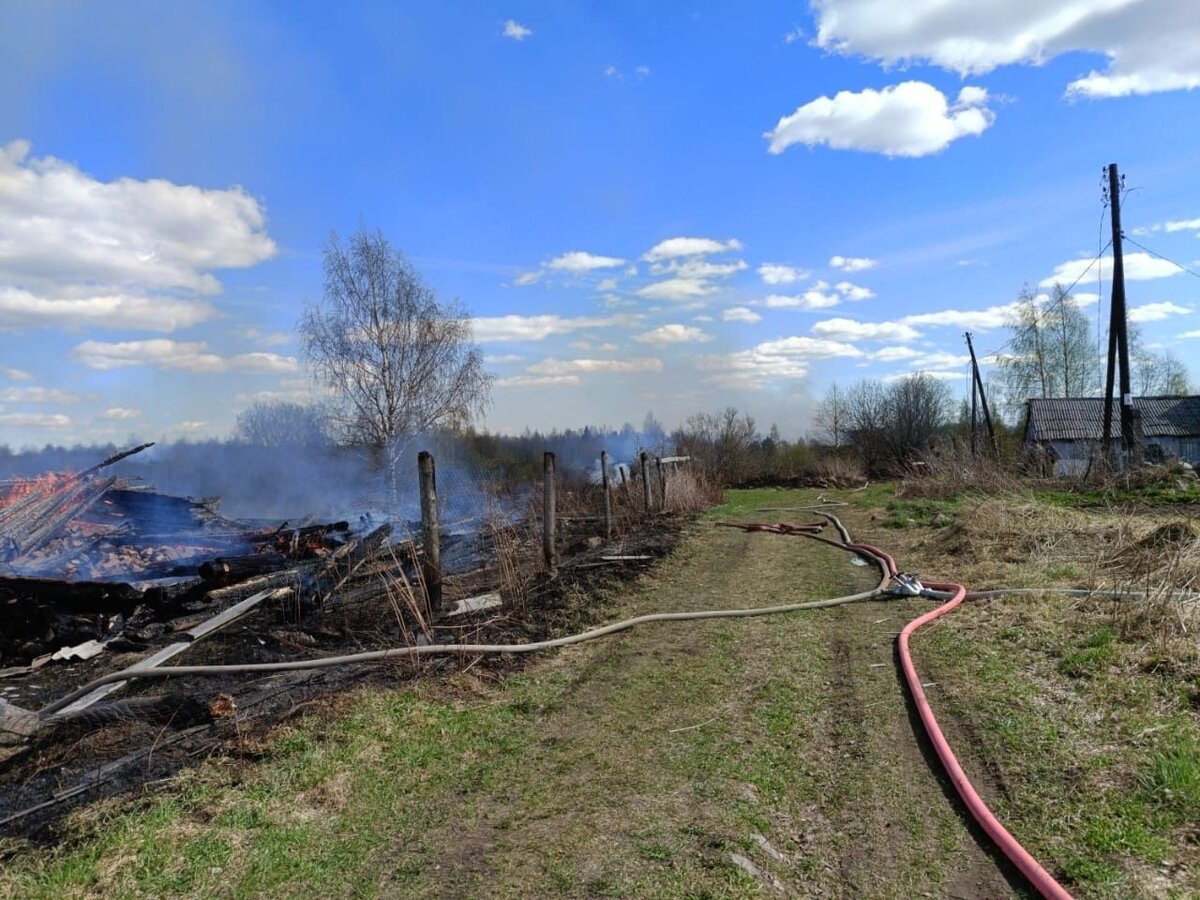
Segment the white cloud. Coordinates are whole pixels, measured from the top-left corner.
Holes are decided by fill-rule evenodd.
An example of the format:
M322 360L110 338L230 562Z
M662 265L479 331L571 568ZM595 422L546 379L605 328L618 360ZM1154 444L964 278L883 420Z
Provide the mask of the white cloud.
M494 386L499 388L522 387L575 386L581 384L581 378L577 375L552 375L548 376L526 375L516 375L510 377L497 379L493 382Z
M952 381L964 378L964 373L961 371L923 369L918 371L904 371L895 373L885 376L882 380L885 382L891 382L900 381L918 375L944 381Z
M659 344L708 342L713 337L697 327L680 324L666 324L634 337L635 341L647 344Z
M946 351L934 351L921 354L910 362L911 367L923 370L949 370L955 367L965 366L970 360L969 354L957 354ZM959 375L963 374L960 368Z
M1069 285L1082 278L1086 270L1088 278L1095 279L1099 277L1106 281L1111 281L1112 256L1103 256L1097 265L1093 265L1093 258L1082 258L1069 261L1056 266L1052 274L1039 282L1039 287L1050 287L1057 283ZM1143 252L1123 254L1123 267L1126 280L1150 280L1175 275L1183 271L1175 264L1152 256Z
M514 285L519 286L528 286L536 283L542 279L544 272L540 270L533 270L521 273L514 279Z
M723 311L722 316L722 321L732 321L748 323L752 324L761 321L762 316L747 307L741 306L736 306Z
M848 281L843 281L836 284L836 289L843 298L849 301L856 302L870 299L876 296L874 292L868 288L856 285Z
M726 263L717 263L694 257L681 260L674 260L664 263L656 263L651 266L651 273L659 275L664 274L673 274L681 278L701 280L707 279L728 277L747 268L747 264L741 260L737 260Z
M505 20L502 36L518 41L522 41L533 34L532 30L512 19Z
M784 34L783 41L785 44L789 44L802 40L806 37L805 33L801 27L797 25Z
M582 276L591 272L626 265L624 259L577 250L564 253L548 261L544 261L538 269L520 273L513 281L514 286L528 286L539 282L549 273L564 273L570 276ZM601 284L612 284L608 289L601 286L600 290L615 290L616 282L612 279L605 279Z
M635 73L639 79L643 79L647 77L651 74L651 68L645 65L638 65L635 69Z
M0 389L0 403L74 403L79 401L79 397L69 392L59 389L33 386L13 387Z
M795 144L882 153L887 156L920 157L940 152L958 138L981 135L994 121L994 114L985 106L986 94L982 89L962 88L955 104L950 104L944 94L932 85L917 81L908 81L878 90L866 89L861 92L840 91L834 98L822 96L800 107L790 115L781 118L774 129L764 135L769 139L769 153L778 154Z
M522 341L539 341L551 336L565 334L583 329L630 325L637 321L636 317L628 315L617 315L605 317L565 317L556 314L528 315L510 315L495 317L478 317L471 319L475 340L483 344Z
M635 293L639 296L655 300L687 300L704 297L715 293L719 288L704 280L687 278L673 278L659 282L655 282L638 289Z
M621 359L592 359L588 358L568 360L563 360L552 358L545 359L528 367L527 373L531 375L548 376L575 375L594 373L615 373L619 374L657 372L663 370L662 360L652 357Z
M624 265L626 261L620 258L598 255L583 251L569 251L543 264L545 268L550 270L567 272L573 274L581 274L599 269L612 268Z
M743 244L735 238L724 242L709 238L683 237L676 237L661 241L643 255L642 259L649 262L657 262L680 257L695 256L742 250Z
M863 257L847 257L836 255L829 260L829 265L833 267L844 271L848 273L852 273L869 269L874 267L877 263L874 259Z
M1195 231L1200 232L1200 218L1186 220L1174 220L1165 222L1162 226L1163 230L1169 233L1173 233L1181 231Z
M719 252L708 245L708 239L673 238L678 243L665 247L673 242L666 241L653 248L645 258L655 255L650 267L651 274L673 276L662 281L651 283L635 291L637 295L653 300L696 301L717 292L719 288L712 283L713 279L726 278L748 267L743 260L716 262L702 258L706 253ZM741 246L734 240L719 246L726 251ZM692 306L703 306L702 302Z
M812 329L815 334L834 340L873 340L903 342L914 340L920 336L919 332L904 322L863 322L846 318L834 318L816 323Z
M255 352L230 356L223 356L209 349L204 342L181 342L168 339L153 339L110 343L87 340L72 349L72 357L91 369L106 371L143 365L201 373L215 373L231 371L249 373L292 372L300 367L295 358L264 352Z
M247 340L253 341L262 347L271 347L280 346L291 342L293 338L292 333L280 331L272 332L263 332L254 327L249 327L242 333Z
M920 326L952 326L956 328L986 330L1006 327L1016 308L1016 303L1009 303L976 310L966 310L950 309L906 316L901 320L906 324Z
M71 421L68 416L61 414L31 413L8 413L0 415L0 426L17 428L52 429L61 429L70 427Z
M29 381L34 379L34 375L26 371L12 367L0 366L0 376L12 381Z
M758 273L764 283L772 285L790 284L810 277L811 273L803 269L784 264L764 263L758 267Z
M1179 337L1184 338L1200 338L1200 330L1194 330L1180 334Z
M602 74L607 78L619 81L624 81L624 76L616 65L608 64L603 70Z
M601 280L596 286L596 290L600 292L612 292L618 289L618 279L613 277L609 277Z
M734 387L757 388L771 381L802 378L806 376L813 361L838 357L855 358L863 355L861 350L849 343L802 336L793 336L761 343L748 350L702 359L699 364L701 369L716 372L709 380Z
M892 362L901 360L918 358L922 355L921 351L911 347L901 346L889 346L881 349L870 354L872 360L883 362Z
M838 294L829 291L829 286L826 282L818 281L808 290L802 294L794 295L771 294L760 303L765 307L775 309L798 309L811 310L829 308L839 305L841 298Z
M1001 65L1025 63L1039 65L1059 55L1077 51L1101 54L1109 60L1105 72L1092 71L1068 85L1069 95L1096 98L1200 87L1200 19L1192 3L1173 0L1073 0L1069 3L1047 3L1040 0L984 0L908 0L901 15L890 0L816 0L817 30L816 45L829 51L867 56L889 66L903 66L925 60L964 76L984 74Z
M103 412L102 418L110 420L130 420L140 418L142 414L140 410L131 408L121 407L110 407Z
M1170 302L1157 302L1140 305L1127 311L1129 320L1136 323L1144 323L1164 320L1173 315L1183 315L1190 314L1192 310Z
M494 365L498 365L509 364L521 361L525 358L519 354L501 354L497 355L486 355L482 358L485 364Z
M239 187L215 191L158 179L98 181L71 164L51 157L31 158L29 142L18 140L0 148L0 328L54 325L86 325L164 331L191 325L210 317L215 310L202 297L220 292L221 286L211 270L250 267L274 256L277 248L266 232L266 216L258 201Z

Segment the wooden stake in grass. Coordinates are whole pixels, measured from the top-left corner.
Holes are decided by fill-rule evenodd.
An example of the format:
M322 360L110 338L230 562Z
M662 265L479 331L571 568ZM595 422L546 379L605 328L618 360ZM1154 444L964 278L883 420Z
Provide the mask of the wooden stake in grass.
M422 529L422 544L424 552L424 581L431 608L436 611L440 609L442 596L442 574L440 562L440 528L438 516L435 463L433 456L427 451L421 451L418 456Z
M606 540L612 540L612 503L611 499L607 452L602 450L600 454L601 475L604 507L604 527Z
M557 573L557 559L555 543L556 507L555 453L547 451L544 455L543 516L543 552L546 565L549 575L553 578Z

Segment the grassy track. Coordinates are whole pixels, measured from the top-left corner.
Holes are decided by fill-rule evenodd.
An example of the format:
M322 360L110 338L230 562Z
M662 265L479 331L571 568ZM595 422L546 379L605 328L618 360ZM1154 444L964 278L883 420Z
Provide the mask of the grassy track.
M468 675L355 698L340 717L316 716L279 732L256 764L211 759L150 800L101 803L72 817L68 840L57 852L12 847L0 878L0 895L25 897L103 894L130 896L578 896L717 897L811 895L856 897L1005 896L1012 892L968 832L917 748L893 665L893 633L927 603L893 600L752 620L656 626L564 651L494 684ZM747 491L696 525L675 556L618 598L612 617L662 610L775 604L849 593L873 584L873 574L834 549L801 539L743 533L712 526L715 518L805 519L804 513L757 514L754 508L811 502L809 493Z

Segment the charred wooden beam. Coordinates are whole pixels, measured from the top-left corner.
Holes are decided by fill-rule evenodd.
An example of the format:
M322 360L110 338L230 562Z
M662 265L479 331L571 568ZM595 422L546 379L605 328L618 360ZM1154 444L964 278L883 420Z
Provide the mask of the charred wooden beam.
M68 582L50 579L26 577L0 576L0 603L12 598L24 599L35 603L53 605L56 609L74 612L98 612L107 613L128 612L142 599L143 593L126 583L102 582Z
M265 552L240 556L217 558L201 564L198 568L198 573L205 581L220 585L227 585L282 569L287 565L287 557L278 552Z

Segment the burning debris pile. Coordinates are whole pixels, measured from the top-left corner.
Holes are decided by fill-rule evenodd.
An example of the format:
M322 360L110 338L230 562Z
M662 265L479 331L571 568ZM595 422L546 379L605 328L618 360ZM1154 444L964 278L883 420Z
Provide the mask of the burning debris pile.
M0 484L0 670L6 674L63 659L90 657L115 640L124 648L145 643L162 633L162 620L243 597L269 580L275 588L287 582L307 582L309 597L329 587L340 564L357 561L364 545L354 537L348 522L262 528L224 518L216 512L216 502L168 496L103 472L111 465L152 445L147 444L114 456L80 474L56 473ZM367 546L378 547L387 536L380 531Z
M420 453L421 522L360 516L354 521L283 523L225 518L215 502L166 495L105 470L148 445L115 456L83 472L0 482L0 828L48 820L40 811L61 809L103 784L116 791L158 776L244 736L247 721L278 721L301 696L323 696L366 678L452 665L451 657L381 670L289 671L263 678L225 674L205 679L183 672L167 681L121 679L127 670L182 666L292 662L357 651L434 643L454 645L488 638L524 641L541 639L573 621L568 597L608 579L639 571L673 546L678 530L663 512L698 508L712 500L679 471L679 461L659 460L653 475L644 454L640 472L611 486L605 470L600 485L585 480L559 491L553 453L545 454L545 479L518 502L509 500L507 514L441 524L432 456Z

